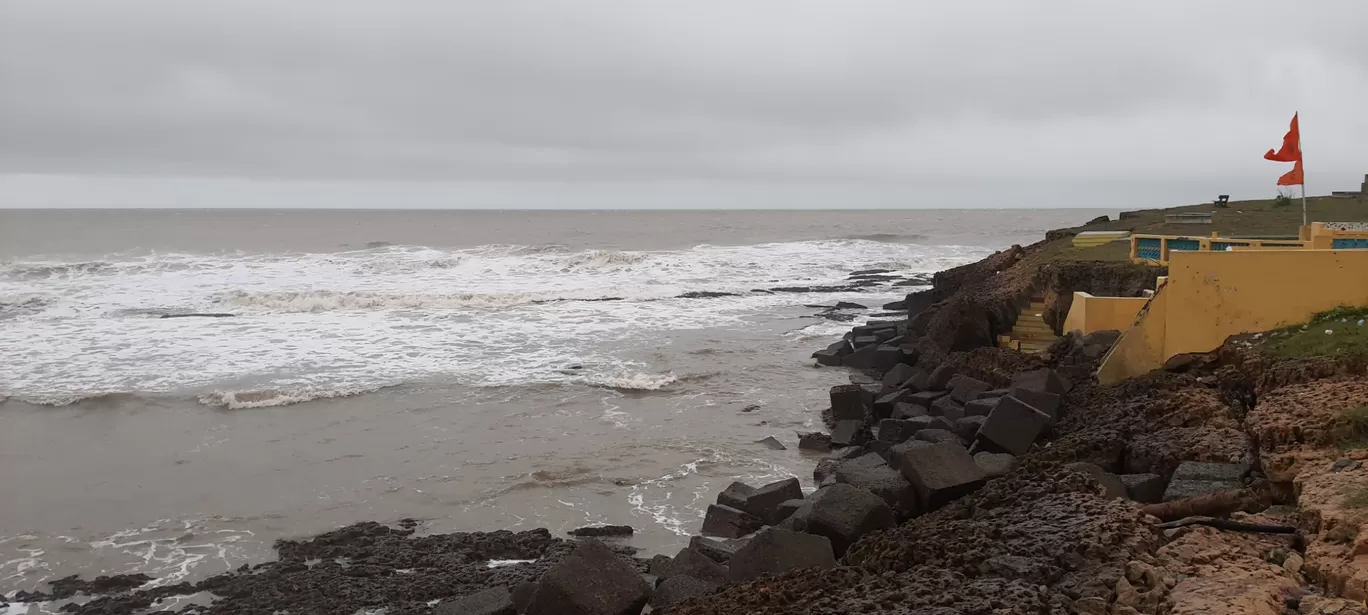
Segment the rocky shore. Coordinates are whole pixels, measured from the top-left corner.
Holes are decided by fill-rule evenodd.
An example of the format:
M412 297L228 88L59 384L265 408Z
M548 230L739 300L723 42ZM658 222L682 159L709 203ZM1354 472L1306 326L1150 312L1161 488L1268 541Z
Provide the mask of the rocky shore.
M1072 231L1063 230L1032 246L1014 246L976 263L937 273L929 283L812 356L821 369L849 369L851 383L831 388L824 432L804 434L797 444L818 458L811 482L795 477L764 485L731 484L708 507L701 533L676 555L643 559L613 539L631 528L590 529L567 541L544 530L416 536L412 525L357 524L304 541L278 542L279 559L194 583L160 587L139 576L58 581L49 594L17 596L22 601L87 598L61 608L72 613L164 613L173 596L201 595L200 605L175 603L179 613L377 613L633 615L647 611L674 615L874 613L1148 613L1368 613L1368 414L1368 372L1361 357L1290 357L1271 354L1257 339L1232 340L1220 349L1116 386L1100 387L1090 376L1119 332L1067 335L1042 354L1030 355L995 347L996 336L1010 330L1022 306L1036 298L1046 304L1045 322L1060 327L1074 291L1138 295L1163 269L1058 258ZM852 273L859 288L910 283L881 270ZM816 306L826 318L853 320L865 305Z

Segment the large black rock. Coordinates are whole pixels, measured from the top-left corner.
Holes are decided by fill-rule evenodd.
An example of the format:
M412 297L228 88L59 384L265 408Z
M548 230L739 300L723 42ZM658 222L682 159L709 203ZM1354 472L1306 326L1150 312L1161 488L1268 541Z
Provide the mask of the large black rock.
M667 580L676 576L683 575L720 584L725 582L727 577L727 567L697 550L690 547L686 547L667 563L663 563L658 566L652 566L650 572L663 580Z
M591 540L582 543L567 557L549 569L543 576L527 610L527 615L637 615L649 599L651 588L633 567L618 557L604 544Z
M832 549L838 555L844 554L847 548L862 536L873 531L893 527L896 523L895 515L883 499L867 490L847 484L839 483L829 487L813 499L811 514L807 517L806 532L823 536L831 540Z
M865 416L865 404L862 397L862 390L860 384L837 385L830 389L829 395L833 416L837 421L846 420L863 420Z
M771 483L756 489L747 497L742 510L755 516L768 524L778 523L777 512L781 503L793 499L802 499L803 495L799 480L795 477Z
M866 490L881 498L894 512L898 519L910 518L918 513L918 501L915 489L901 474L884 463L847 463L837 467L834 475L836 481Z
M734 554L730 561L729 576L732 582L742 582L762 576L799 568L833 568L836 564L830 540L822 536L773 527L759 532L753 539Z
M755 488L742 482L737 481L732 483L717 496L716 503L728 507L744 510L747 498L755 491Z
M826 366L840 366L843 362L843 358L854 351L847 340L842 340L832 344L828 348L814 352L812 356L818 364Z
M719 587L720 583L698 579L685 575L668 578L657 587L650 600L650 605L655 609L665 609L674 604L712 592Z
M764 525L762 520L746 512L726 506L718 505L710 505L707 509L702 529L703 534L711 536L719 536L727 538L736 538L754 532Z
M917 490L923 511L932 511L964 495L971 493L981 487L986 482L987 476L962 445L950 442L943 442L904 450L899 465L899 470Z
M1062 396L1066 394L1072 385L1069 381L1058 374L1055 370L1047 368L1041 368L1036 370L1020 373L1012 378L1013 387L1019 387L1037 391L1050 393Z
M505 586L497 586L479 592L443 602L433 609L434 615L516 615L517 612L509 591Z
M1004 452L1019 456L1027 452L1036 438L1050 423L1050 417L1012 396L1002 398L987 417L978 433L979 442L998 452Z

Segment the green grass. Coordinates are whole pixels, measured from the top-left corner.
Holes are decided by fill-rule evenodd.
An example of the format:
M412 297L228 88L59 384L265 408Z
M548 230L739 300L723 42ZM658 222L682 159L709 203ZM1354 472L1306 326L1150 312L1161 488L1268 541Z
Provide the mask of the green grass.
M1302 204L1299 196L1292 199L1290 205L1278 206L1276 199L1231 202L1227 208L1216 209L1209 203L1171 208L1135 211L1132 218L1081 227L1076 230L1128 230L1136 233L1193 236L1209 236L1213 231L1228 237L1296 236L1302 220ZM1307 212L1311 221L1332 222L1368 222L1368 197L1346 198L1331 198L1327 196L1310 196L1307 201ZM1164 214L1182 212L1214 212L1213 221L1211 225L1166 224Z
M1357 307L1343 306L1329 311L1316 314L1306 325L1297 325L1273 332L1269 338L1267 349L1275 355L1293 357L1332 356L1356 357L1368 359L1368 322L1363 325L1357 324L1361 320L1368 320L1368 306Z

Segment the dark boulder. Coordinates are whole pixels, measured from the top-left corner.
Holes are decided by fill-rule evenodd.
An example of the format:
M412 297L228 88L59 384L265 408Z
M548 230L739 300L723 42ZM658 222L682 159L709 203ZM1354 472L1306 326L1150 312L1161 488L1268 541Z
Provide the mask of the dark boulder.
M977 416L986 417L998 403L1000 398L994 397L992 398L982 398L973 400L963 405L963 412L966 417L971 416Z
M572 536L585 537L624 536L633 536L634 530L631 526L623 525L601 525L599 526L587 526L574 529L567 533Z
M689 548L719 563L726 564L737 548L728 541L719 540L702 536L692 536L689 543Z
M707 509L702 529L703 535L736 538L754 532L764 525L762 520L741 510L721 505L710 505Z
M653 609L662 610L680 602L710 593L720 587L720 583L702 580L689 576L682 575L668 578L657 587L649 602Z
M932 446L932 443L914 439L892 446L886 458L887 464L892 470L900 470L902 460L906 451L913 449L924 448Z
M897 523L893 511L880 497L866 490L846 484L838 483L827 488L813 499L811 512L807 518L806 532L830 538L833 551L839 556L852 544L862 536L873 531L892 527Z
M997 389L992 389L978 392L973 399L988 399L990 398L995 399L1010 394L1011 390L1008 388L1001 388Z
M910 378L903 383L902 387L916 392L925 391L929 388L930 373L925 370L917 369Z
M875 417L881 419L891 417L897 404L904 402L913 394L906 390L895 390L876 399L872 405L872 409Z
M660 579L665 580L682 575L717 583L725 583L727 576L727 566L690 547L686 547L666 564L651 569L651 573L657 575Z
M843 363L843 358L854 351L847 340L842 340L832 344L825 349L814 352L812 356L818 364L826 366L841 366Z
M831 449L831 439L829 435L819 432L812 432L800 434L798 446L800 450L805 450L821 452L829 452Z
M895 404L893 414L891 418L898 419L904 419L922 416L929 416L929 411L926 407L904 402Z
M1157 503L1162 501L1166 485L1162 476L1150 473L1142 474L1124 474L1117 477L1125 485L1128 497L1134 501L1145 504Z
M975 415L973 416L966 416L956 420L955 425L954 433L964 441L973 442L986 417L981 415Z
M846 484L866 490L881 498L894 512L897 519L908 519L918 514L918 502L915 489L902 475L885 463L873 464L859 464L849 463L837 467L835 474L836 482Z
M796 477L771 483L756 489L747 498L741 510L754 516L769 524L774 524L781 520L776 517L779 505L785 501L792 499L802 499L803 495L800 483Z
M773 450L785 450L788 448L772 436L771 436L755 442Z
M922 391L909 395L905 400L906 402L920 406L929 410L934 402L938 399L947 395L945 391Z
M895 346L887 345L882 345L875 350L874 361L874 368L880 372L886 372L892 369L901 363L902 357L902 353L901 349Z
M509 591L506 586L496 586L472 594L449 600L444 601L433 609L434 615L516 615L517 611Z
M916 370L912 366L905 363L899 363L887 371L882 381L885 387L892 388L898 388L910 378Z
M730 581L741 582L798 568L833 568L836 564L830 540L822 536L778 528L767 528L759 533L747 544L736 552L731 559L729 570Z
M860 446L868 440L868 431L862 420L840 420L836 425L831 435L832 446L837 447Z
M1165 502L1191 497L1241 489L1243 485L1243 479L1250 469L1250 465L1230 463L1185 461L1175 470L1166 488L1163 498Z
M862 335L854 337L851 341L852 345L858 350L863 348L877 345L880 341L878 337L871 335Z
M525 613L530 605L539 585L534 581L525 581L514 586L511 592L511 600L517 613Z
M992 477L1004 475L1014 468L1016 464L1016 458L1012 455L1005 453L980 452L973 455L974 462L989 476Z
M955 401L949 396L945 396L935 400L930 409L930 414L934 416L942 417L952 422L964 417L966 413L963 405Z
M879 422L877 436L878 440L894 444L900 443L910 438L919 430L926 428L920 423L907 420L891 419L884 419Z
M1051 423L1056 422L1059 417L1059 410L1062 400L1062 396L1052 393L1044 392L1022 387L1013 387L1010 392L1010 396L1022 401L1051 417Z
M954 368L948 364L942 364L932 371L928 379L927 387L929 390L942 391L947 390L950 381L956 374Z
M855 369L873 369L875 364L874 361L875 353L878 348L876 345L866 345L855 350L842 358L842 365Z
M985 483L987 476L961 444L950 442L941 442L924 447L910 448L902 452L899 470L917 491L923 511L933 511L958 498L977 490Z
M977 393L989 390L993 387L987 383L967 376L959 375L954 378L952 383L950 396L953 400L962 404L976 398Z
M792 499L781 503L776 509L775 518L777 519L776 524L781 523L793 515L804 504L805 500L801 499Z
M847 420L863 420L865 416L865 405L862 399L862 393L861 384L849 384L847 385L838 385L831 388L829 394L833 417L838 421Z
M1050 422L1050 417L1014 397L1008 396L1001 399L984 422L978 434L979 443L997 452L1004 452L1019 456L1027 452L1036 438Z
M941 429L924 429L915 433L913 437L917 440L933 443L951 442L957 444L961 442L959 436L950 431Z
M740 481L735 481L722 491L716 498L716 503L725 506L738 509L744 509L747 499L755 490L755 488Z
M568 556L550 568L542 577L527 611L527 615L637 615L648 600L650 589L635 569L598 541L583 542Z
M1013 387L1020 387L1042 392L1051 393L1062 396L1066 394L1072 385L1054 370L1046 368L1019 373L1011 379Z

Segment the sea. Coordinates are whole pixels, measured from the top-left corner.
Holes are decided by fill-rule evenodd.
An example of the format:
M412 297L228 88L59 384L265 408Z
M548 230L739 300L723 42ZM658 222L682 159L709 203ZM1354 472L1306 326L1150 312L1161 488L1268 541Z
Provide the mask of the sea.
M856 270L883 269L908 277L971 262L1006 246L1040 241L1048 229L1078 225L1108 210L687 211L141 210L0 210L0 596L65 576L144 572L169 585L272 559L275 539L305 537L359 521L420 520L423 532L553 529L609 523L636 527L631 543L647 554L677 548L699 531L706 506L733 480L758 484L796 475L810 485L815 456L797 449L797 433L819 429L829 387L849 381L845 369L816 367L809 355L917 287L879 286L839 293L755 291L779 287L840 285ZM820 317L818 307L842 301L870 306L849 323ZM232 314L225 317L162 318L193 313ZM787 447L778 451L758 442L770 436Z

